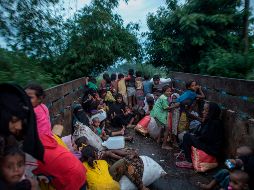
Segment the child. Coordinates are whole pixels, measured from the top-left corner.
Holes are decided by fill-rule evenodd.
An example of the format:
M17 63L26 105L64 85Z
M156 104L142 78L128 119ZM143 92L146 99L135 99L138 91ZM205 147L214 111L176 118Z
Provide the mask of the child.
M235 179L237 178L237 173L240 173L238 172L237 172L231 176L231 175L228 169L223 169L221 170L213 176L213 180L208 184L203 184L199 182L196 184L202 189L210 190L213 189L217 186L221 187L219 188L227 189L229 184L230 179L233 178L233 184ZM238 148L237 148L236 152L237 156L236 156L237 158L240 157L248 156L253 154L253 151L251 147L249 146L242 146ZM230 161L234 166L235 167L231 169L240 169L242 166L243 165L242 160L238 159L232 160L234 159L230 159Z
M167 145L167 141L169 133L168 120L168 114L169 108L168 97L171 96L172 93L171 88L169 85L167 85L162 88L162 90L163 94L159 97L155 103L151 112L150 115L155 118L157 125L161 127L161 131L164 130L164 134L162 148L163 149L171 150L173 148ZM156 142L160 143L161 138L159 134L158 141Z
M154 96L153 95L148 93L148 95L147 93L144 101L144 105L143 109L144 109L146 115L149 115L154 105Z
M136 74L135 82L136 92L136 97L137 105L141 106L142 108L144 105L144 98L143 83L142 84L143 80L141 76L141 72L139 71L137 71Z
M9 145L5 144L0 156L0 189L5 190L10 189L35 190L38 188L38 184L36 180L29 179L25 179L24 177L25 169L25 153L19 149L18 145L12 138L12 141L16 143Z
M25 90L27 94L30 98L31 102L33 106L36 117L36 119L37 127L39 135L44 134L52 135L51 128L50 118L48 108L42 102L42 101L45 96L43 89L40 85L35 84L31 84L27 86L26 85Z
M114 73L112 73L111 76L111 91L113 95L117 95L116 94L118 91L117 79L117 75Z
M104 130L104 128L101 128L100 125L100 121L98 117L96 117L92 119L92 123L91 128L95 134L97 134L103 141L107 140L109 136L108 136Z
M144 75L143 87L144 89L144 96L148 95L146 94L151 94L152 92L152 83L149 79L149 76L148 75Z
M125 78L127 88L128 104L131 108L135 106L136 104L135 96L136 92L135 87L135 82L134 71L133 69L129 69L128 73L128 77Z
M117 123L118 119L117 118L121 115L123 114L126 104L123 101L123 97L120 93L116 95L116 102L110 106L110 108L109 113L112 124L115 127L117 127L118 121Z
M97 149L89 145L88 145L83 148L81 152L81 156L80 160L83 164L87 170L87 185L88 189L93 190L98 190L96 189L105 190L109 189L116 190L120 190L120 187L118 182L114 181L109 173L108 167L109 168L108 164L105 160L101 160L97 157L99 157Z
M121 72L118 76L118 93L122 95L123 100L125 104L128 104L127 95L127 90L125 82L124 76Z
M235 170L230 173L230 181L227 189L230 190L247 190L249 189L248 186L249 177L247 173L243 171L239 170Z
M177 103L171 106L171 108L179 107L183 101L189 100L190 101L189 105L191 105L194 101L196 99L201 99L205 98L205 96L201 88L201 86L198 86L196 82L197 81L191 81L186 83L186 88L187 90L177 99Z

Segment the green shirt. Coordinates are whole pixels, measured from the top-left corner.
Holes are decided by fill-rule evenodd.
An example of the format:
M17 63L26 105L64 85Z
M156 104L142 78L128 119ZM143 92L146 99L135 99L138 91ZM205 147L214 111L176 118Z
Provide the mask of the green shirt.
M152 110L150 114L152 118L153 117L156 118L162 123L167 126L168 110L167 108L169 107L168 98L169 97L166 97L163 93L157 100L154 105Z

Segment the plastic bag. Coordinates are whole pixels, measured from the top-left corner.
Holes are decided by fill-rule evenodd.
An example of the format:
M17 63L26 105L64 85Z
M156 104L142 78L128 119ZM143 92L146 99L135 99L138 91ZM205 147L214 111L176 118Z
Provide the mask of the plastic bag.
M100 151L100 150L104 150L105 149L102 145L102 141L100 137L93 132L88 126L81 124L83 123L77 122L76 121L75 127L74 134L73 132L73 137L74 141L80 137L85 136L87 138L90 145L96 148Z
M134 129L138 132L145 136L148 134L148 130L147 128L151 118L150 116L145 116L144 118L140 120Z
M151 118L147 128L148 130L149 135L153 138L155 139L158 138L159 135L161 130L160 127L159 128L154 118L152 116Z
M100 121L100 122L106 119L107 117L107 116L106 112L102 109L100 110L99 111L99 112L94 115L92 115L90 119L89 118L90 122L91 122L93 118L98 117Z
M142 159L144 166L144 170L142 180L144 185L147 186L148 186L161 177L167 174L159 164L151 158L147 156L140 156L141 160ZM121 190L137 190L137 187L125 176L123 176L120 181L119 180Z
M201 172L205 172L209 170L217 167L218 165L217 159L213 156L209 155L203 151L196 148L192 146L191 149L192 150L191 155L193 166L196 171Z

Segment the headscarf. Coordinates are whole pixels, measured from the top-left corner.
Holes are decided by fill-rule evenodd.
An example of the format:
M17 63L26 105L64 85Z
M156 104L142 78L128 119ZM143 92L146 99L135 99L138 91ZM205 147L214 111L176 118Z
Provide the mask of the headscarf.
M210 120L218 120L220 117L221 110L219 106L217 106L219 105L213 102L209 102L208 105L209 103L209 109L207 119Z
M12 116L16 116L18 118L22 120L22 125L21 140L23 140L23 151L31 155L38 160L43 161L44 149L38 136L36 122L35 114L30 100L26 93L20 86L13 84L2 83L0 86L0 135L7 137L11 134L9 130L9 122Z

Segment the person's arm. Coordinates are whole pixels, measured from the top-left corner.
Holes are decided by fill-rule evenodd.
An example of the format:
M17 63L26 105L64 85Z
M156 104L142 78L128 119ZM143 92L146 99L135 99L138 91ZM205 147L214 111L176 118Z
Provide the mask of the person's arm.
M205 96L202 90L201 86L199 86L199 93L201 94L197 94L197 97L195 98L204 99L205 97Z

